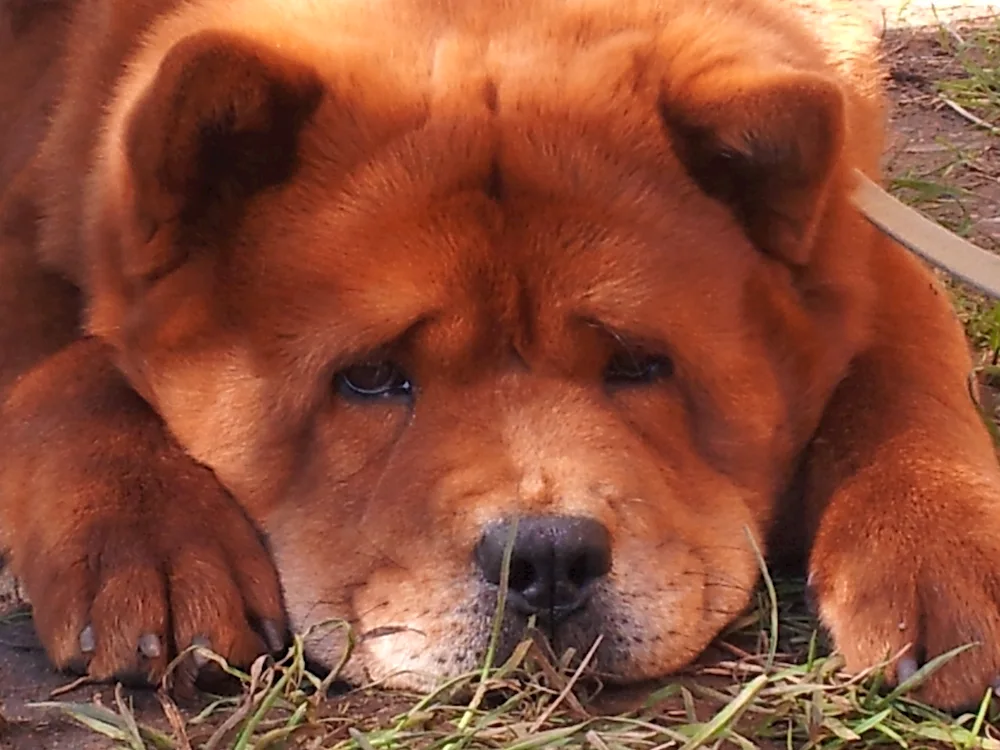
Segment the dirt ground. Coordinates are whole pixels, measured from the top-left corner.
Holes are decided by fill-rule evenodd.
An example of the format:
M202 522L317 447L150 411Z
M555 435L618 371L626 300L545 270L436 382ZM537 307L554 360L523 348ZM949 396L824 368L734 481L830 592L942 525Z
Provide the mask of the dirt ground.
M888 63L889 91L892 102L890 135L885 162L887 172L894 180L895 191L929 215L987 249L1000 251L1000 138L947 106L938 95L936 81L964 78L965 71L952 50L962 36L971 33L969 25L954 24L950 33L937 29L931 31L889 30L884 44Z
M953 43L969 30L959 19L987 15L1000 10L1000 2L977 0L970 2L945 1L935 9L928 2L882 1L886 30L885 45L892 102L892 135L886 158L887 170L896 180L895 187L933 217L965 234L982 246L1000 251L1000 138L941 102L934 82L963 75L953 53ZM38 748L96 750L115 746L112 742L61 718L57 712L31 707L30 703L47 700L50 691L69 681L49 668L26 615L14 613L0 619L0 750ZM164 730L170 728L154 694L141 692L131 694L137 713L145 723ZM96 700L110 706L114 700L112 689L106 686L81 688L62 698L84 702ZM340 711L395 712L393 697L340 705ZM913 24L935 24L943 20L953 24L948 32L939 28L915 28ZM931 188L942 185L962 190L957 194Z

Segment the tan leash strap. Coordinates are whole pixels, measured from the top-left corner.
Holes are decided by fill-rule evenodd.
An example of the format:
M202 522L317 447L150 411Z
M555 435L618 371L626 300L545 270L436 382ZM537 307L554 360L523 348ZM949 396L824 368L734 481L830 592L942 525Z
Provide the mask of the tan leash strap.
M857 172L858 185L852 198L854 204L868 220L886 234L924 259L992 297L1000 299L1000 256L990 253L963 239L892 197L861 172Z

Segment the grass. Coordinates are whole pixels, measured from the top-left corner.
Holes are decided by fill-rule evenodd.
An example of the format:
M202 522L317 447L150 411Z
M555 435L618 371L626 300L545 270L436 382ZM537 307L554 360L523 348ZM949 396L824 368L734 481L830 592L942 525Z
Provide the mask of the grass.
M985 136L1000 136L1000 19L992 19L961 30L941 25L934 36L942 59L946 60L943 77L933 85L932 99L935 107L949 110L955 116L963 119L970 129ZM974 207L977 188L984 183L1000 181L995 158L996 144L986 140L971 145L939 134L935 140L946 158L904 170L890 181L890 187L898 196L916 207L929 212L941 223L962 236L967 235L977 220L982 219L969 207ZM991 238L978 238L994 249L1000 249L1000 242L994 243Z
M967 35L942 32L939 41L946 51L951 53L962 68L962 75L939 82L938 88L943 101L972 123L994 135L1000 136L1000 19L989 23L978 25Z
M824 749L883 747L1000 749L999 713L987 692L977 710L955 716L943 714L907 697L948 655L927 665L903 685L887 693L877 668L863 675L847 675L805 606L802 581L764 578L754 607L725 633L704 660L667 682L625 692L601 687L565 655L557 659L532 632L504 665L488 659L481 670L462 676L426 695L387 693L370 686L339 693L327 690L337 671L321 678L307 669L301 636L278 663L259 661L246 674L218 663L241 684L237 696L209 698L199 712L181 712L164 691L157 694L162 709L156 718L136 709L130 696L117 687L110 705L53 701L38 705L69 717L126 749L243 750L288 747L347 750L590 748L596 750L718 747ZM963 33L941 30L937 41L958 63L956 73L938 84L933 95L979 132L1000 126L1000 25L1000 21ZM982 152L941 141L949 159L928 169L903 171L891 184L897 194L961 234L970 233L977 218L969 208L977 193L965 185L968 175L983 175ZM982 362L981 374L999 379L1000 345L1000 305L952 284L955 307Z
M302 746L319 750L458 750L570 748L657 750L734 747L747 749L812 748L945 747L1000 750L1000 734L994 726L1000 715L987 690L977 710L952 717L909 699L908 694L962 649L936 658L891 692L885 689L881 672L891 659L861 675L845 674L839 656L831 654L807 606L802 580L773 580L760 556L763 578L750 611L726 631L706 659L668 681L625 692L604 687L585 671L597 644L579 660L571 651L557 658L533 628L505 663L494 664L512 544L508 544L490 645L482 668L453 679L426 695L387 694L373 686L331 694L340 667L322 676L311 673L305 661L304 636L296 636L284 658L272 663L262 656L247 673L233 669L214 653L202 652L241 685L234 697L215 696L198 712L184 717L163 688L157 693L169 729L142 724L120 685L114 690L114 705L52 701L35 705L56 711L130 750L243 750Z
M842 672L840 658L825 651L823 639L803 607L801 582L777 581L773 589L762 585L755 607L721 639L713 657L664 684L624 696L597 685L580 666L570 668L567 658L555 659L542 641L530 633L506 664L493 665L488 658L482 670L454 679L435 692L423 696L389 695L370 687L333 695L327 689L335 673L321 678L307 670L300 636L281 661L269 665L261 658L247 674L225 667L244 687L237 697L217 697L200 712L184 720L164 692L159 697L172 726L167 730L142 725L120 687L115 691L113 707L84 703L52 702L39 705L57 710L127 748L230 750L301 747L343 750L534 748L692 748L709 747L769 748L944 747L1000 749L1000 739L986 694L979 710L952 717L907 699L907 694L951 655L931 663L898 688L886 694L877 669L854 677Z
M937 102L965 121L970 129L986 136L980 143L958 145L939 135L937 142L949 157L923 170L907 169L890 183L891 189L903 199L924 211L960 235L967 236L984 215L997 217L1000 212L998 204L977 205L977 189L986 183L1000 184L1000 160L996 159L997 143L993 138L1000 137L1000 17L961 30L940 26L936 34L936 41L942 53L949 59L948 74L935 84L934 93ZM1000 416L1000 318L1000 303L945 277L957 313L977 356L976 376L987 399L984 405L988 424L1000 445L1000 433L995 426ZM1000 235L974 237L986 248L1000 252Z

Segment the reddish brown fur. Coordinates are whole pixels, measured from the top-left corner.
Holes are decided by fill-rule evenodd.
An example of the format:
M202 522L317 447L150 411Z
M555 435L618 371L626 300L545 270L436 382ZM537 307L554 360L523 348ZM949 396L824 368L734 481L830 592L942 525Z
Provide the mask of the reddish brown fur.
M996 457L964 384L970 363L960 331L937 284L904 250L873 230L849 203L854 168L876 175L883 128L872 39L847 0L801 0L804 13L768 0L492 1L350 3L264 0L71 0L36 5L0 0L0 70L0 143L0 376L0 540L33 599L39 632L57 666L84 665L96 676L158 676L168 656L203 635L225 656L244 663L263 648L261 622L305 628L335 617L349 620L361 637L346 674L411 687L475 666L482 655L496 592L473 568L473 551L488 525L509 517L588 516L608 529L614 561L586 608L551 633L557 645L584 651L602 635L594 665L614 681L642 680L683 666L746 605L758 571L748 532L778 555L806 550L821 615L853 669L871 666L909 643L922 658L974 639L980 641L926 684L924 697L948 707L974 701L1000 672L1000 487ZM344 397L340 372L369 361L395 362L417 386L411 399L365 401ZM671 357L672 375L626 388L606 385L607 363L638 352ZM315 658L335 663L346 643L337 632L315 631L308 642ZM167 647L152 660L136 652L142 634L158 634ZM79 633L93 624L96 651L81 653ZM510 612L503 647L510 649L522 622Z

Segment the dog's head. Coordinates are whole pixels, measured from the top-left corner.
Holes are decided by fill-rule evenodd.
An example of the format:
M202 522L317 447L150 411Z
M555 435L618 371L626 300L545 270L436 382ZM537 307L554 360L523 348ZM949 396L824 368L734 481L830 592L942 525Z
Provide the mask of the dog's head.
M634 680L662 674L687 663L745 606L759 570L750 536L763 544L773 507L859 337L864 284L837 245L864 244L867 230L845 205L851 159L851 92L809 52L806 38L720 13L711 31L706 10L630 25L611 18L536 17L533 33L497 15L489 41L473 27L448 35L420 26L353 19L332 42L320 18L298 19L300 9L275 19L179 33L185 22L168 23L139 56L113 109L92 205L96 248L90 328L117 344L123 369L194 457L211 467L268 535L297 628L339 617L352 623L358 646L347 673L408 687L475 667L485 653L505 566L510 580L500 648L509 652L533 616L558 650L596 648L593 665L614 680ZM346 641L318 630L309 645L318 659L336 663Z

